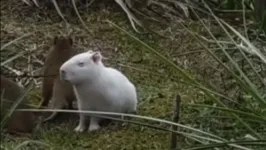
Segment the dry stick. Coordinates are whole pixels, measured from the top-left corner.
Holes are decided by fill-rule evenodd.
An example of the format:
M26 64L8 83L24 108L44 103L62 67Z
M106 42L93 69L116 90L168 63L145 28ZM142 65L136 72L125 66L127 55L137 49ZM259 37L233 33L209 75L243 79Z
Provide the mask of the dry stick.
M173 115L173 122L178 123L179 119L180 109L180 105L181 99L180 95L177 95L175 101L174 99ZM171 141L170 150L175 150L179 149L177 147L177 134L173 132L171 132ZM176 126L172 126L172 130L175 131L179 130L178 129L178 127Z
M21 75L13 75L15 76L11 75L5 75L5 77L10 78L39 78L46 77L50 77L54 76L59 75L58 73L47 75L29 75L26 73L25 73Z

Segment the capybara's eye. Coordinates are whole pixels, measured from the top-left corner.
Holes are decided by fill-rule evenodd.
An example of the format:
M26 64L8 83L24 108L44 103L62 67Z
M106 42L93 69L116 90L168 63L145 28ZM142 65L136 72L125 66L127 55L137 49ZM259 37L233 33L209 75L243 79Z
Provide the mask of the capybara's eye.
M84 65L84 62L78 62L78 66L81 67L85 66Z

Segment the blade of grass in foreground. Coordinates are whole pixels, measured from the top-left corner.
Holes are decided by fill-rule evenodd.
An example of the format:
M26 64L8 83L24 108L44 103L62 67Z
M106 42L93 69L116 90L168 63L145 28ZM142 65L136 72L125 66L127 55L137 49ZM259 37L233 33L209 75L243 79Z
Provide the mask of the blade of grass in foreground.
M265 106L266 106L266 100L263 99L263 98L258 91L255 86L245 74L239 66L233 59L226 51L218 41L217 44L222 50L230 61L238 71L245 80L248 85L245 85L241 79L237 81L242 84L241 85L245 86L247 90L245 91L251 94L256 98L254 99L261 101L259 102ZM265 59L265 65L266 63L266 59L264 55L259 51L256 49L254 45L253 45L244 37L231 26L229 25L225 22L216 17L208 6L207 7L216 21L220 25L231 40L232 41L233 41L236 46L237 44L230 34L228 32L224 27L221 22L222 22L228 26L235 34L248 44L251 49L254 49L257 55L263 60ZM215 41L217 41L217 40L211 32L202 21L201 22L205 27L206 29ZM240 49L240 53L242 53L243 55L243 53ZM248 58L245 59L248 60Z
M12 61L25 54L26 52L27 54L27 51L23 51L17 54L18 55L13 56L5 61L3 62L1 62L1 67L6 65L8 63Z
M72 2L72 4L74 8L75 12L82 24L89 33L91 34L91 32L87 26L86 25L84 21L81 17L76 6L75 1L76 0L71 0Z
M179 83L193 87L200 89L202 89L209 92L210 93L220 97L233 103L237 104L236 102L222 94L219 93L207 88L193 84L189 82L179 80L176 78L169 76L167 76L164 74L154 71L153 72L141 69L135 67L127 66L129 65L117 64L120 65L122 67L126 67L132 69L143 73L147 73L153 75L162 77L166 79L170 79L178 83Z
M203 119L208 119L206 118L213 119L229 119L233 120L235 118L227 116L215 115L208 115L206 116L197 116L193 117L195 116L191 117L184 117L183 119L189 120L193 120L200 119L198 120ZM253 119L246 118L242 118L245 120L251 122L257 123L261 123L261 121Z
M41 145L47 147L49 147L49 145L39 141L32 140L29 140L25 141L21 143L14 148L14 150L19 150L23 148L24 146L28 146L27 145L32 143L33 144Z
M25 34L7 43L2 46L1 47L0 51L4 50L5 48L14 43L28 36L32 35L32 33L29 33Z
M232 74L235 79L239 82L242 88L246 91L250 88L251 87L249 87L231 70L225 64L207 47L188 29L184 26L186 25L181 24L199 43L199 44L203 46L208 53L222 66L230 73ZM261 135L254 130L251 126L249 126L247 122L243 121L243 119L237 115L233 113L229 113L238 120L242 125L246 127L247 131L248 130L255 136L259 139L261 139ZM217 40L215 40L216 38L214 36L206 26L202 20L200 18L196 12L192 9L192 10L194 13L198 18L201 23L203 24L205 28L212 37L217 43L218 45L223 51L229 59L231 58L231 60L234 64L234 61ZM217 102L223 106L223 107L227 108L227 106L219 100ZM242 70L240 68L240 74ZM207 95L210 96L212 95ZM207 92L206 94L208 94ZM254 94L253 92L252 94ZM217 100L216 98L215 100ZM239 67L238 68L239 70Z
M258 91L255 86L245 74L239 66L233 59L226 51L218 41L217 44L222 50L227 57L233 65L241 75L242 79L243 77L244 79L248 85L245 84L239 77L235 75L235 79L237 79L238 83L240 83L241 86L246 92L251 94L255 99L256 100L264 106L266 106L266 102L263 98ZM259 139L262 139L261 135L257 132L246 122L238 116L234 114L240 123L242 124L252 133ZM223 28L224 32L226 32L227 36L236 44L236 43L229 33L228 32L221 23L219 19L214 15L210 8L209 8L207 4L206 6L211 13L214 18L221 27ZM203 22L204 21L200 20L202 24L203 24L205 28L209 33L216 42L217 40L211 32ZM240 53L245 56L241 50L240 49ZM241 39L245 39L244 37L239 34L237 35L239 35L243 38ZM249 63L249 61L246 57L246 59ZM250 44L254 47L251 43L248 44ZM236 31L235 29L234 31Z
M234 74L227 66L226 67L224 63L222 63L220 59L212 52L196 37L193 33L188 30L187 30L199 43L199 44L203 46L211 56L213 56L214 59L218 61L221 65L222 66L228 71L234 75ZM238 116L235 114L230 113L233 115L234 119L235 118L242 124L252 133L258 138L261 138L259 134L257 133ZM222 104L223 107L228 108L225 104L221 103L218 101L219 104Z
M220 143L210 144L198 146L187 149L182 149L185 150L200 150L209 148L220 147L229 147L226 145L230 144L234 144L232 143L236 144L254 146L266 146L266 140L256 140L252 141L233 141ZM250 148L246 148L248 149L250 150Z
M123 29L112 22L108 20L106 21L111 24L115 27L128 35L144 46L151 52L166 62L172 67L176 70L187 80L199 86L199 87L203 87L205 88L201 88L206 95L210 98L216 101L217 103L226 108L228 108L222 101L215 97L207 91L205 87L198 82L192 78L182 69L176 65L171 61L167 59L167 58L163 56L154 49L148 45L144 42L140 40L136 37ZM254 130L245 122L237 115L233 113L229 112L229 114L233 116L235 118L244 126L255 136L259 139L261 139L261 137L259 133L258 133ZM215 56L207 47L208 52L212 54L221 64L223 66L225 65L219 60L217 56ZM206 49L206 46L200 42L200 44L202 44ZM225 68L231 71L230 69L225 66ZM242 81L239 78L240 82ZM195 35L192 36L195 37ZM197 38L196 38L197 40L199 39ZM238 78L237 75L236 77Z
M263 55L260 50L255 47L252 43L243 36L230 25L224 21L222 20L218 20L220 21L224 24L232 31L243 41L249 46L247 47L251 49L250 50L254 53L266 64L266 56Z
M180 124L165 120L151 117L136 115L132 114L120 113L111 112L93 111L87 111L73 110L55 109L17 109L14 111L25 111L42 112L54 112L54 111L58 112L75 113L86 113L94 115L111 115L118 116L129 117L141 119L144 119L157 122L164 123L170 125L175 125L180 127L183 128L197 132L201 134L204 134L217 139L222 140L222 138L213 134L202 131L197 129Z
M67 25L68 23L64 17L56 1L57 0L51 0L56 10L59 15L64 21Z
M251 94L256 98L254 99L261 101L259 102L265 106L266 106L266 100L264 100L262 96L258 91L255 86L246 75L239 66L234 60L227 52L223 46L218 42L216 42L217 44L221 49L233 65L244 79L248 85L245 84L238 76L234 75L234 76L237 80L239 84L240 82L241 88L243 85L243 89L247 92ZM233 41L236 46L237 44L232 37L224 27L222 24L220 19L216 17L208 6L207 4L206 6L211 13L214 18L218 24L222 27L224 31L231 40L232 41ZM201 19L200 21L205 28L211 36L213 39L213 40L217 41L217 40L213 34L212 34L210 30ZM236 31L237 35L241 37L242 40L245 39L244 37L235 30L233 31ZM252 45L252 48L255 48L256 50L255 45L254 47L250 42L246 44L248 44ZM248 42L247 40L244 41ZM241 49L240 52L242 52ZM230 27L232 28L231 25ZM262 54L261 57L263 56Z
M255 68L250 61L246 56L246 55L242 50L241 51L239 46L235 41L230 35L230 33L229 35L226 29L225 31L230 38L236 46L240 51L240 53L244 56L244 60L245 58L255 73L259 78L264 83L263 79L262 78L257 72L255 69ZM250 49L256 49L257 52L261 54L260 56L265 58L265 56L263 56L261 52L247 40L247 39L238 32L232 27L229 25L230 26L232 31L237 32L236 35L238 36L242 36L241 39L244 39L244 41L249 42L247 45L251 45L253 47ZM194 7L190 5L189 5L192 9L193 13L195 14L194 8L195 9L196 9L203 13L207 15L211 15L212 17L213 13L211 12L209 13L200 9ZM250 52L249 50L249 53L255 54L254 52ZM199 19L201 19L198 16L196 17ZM222 20L219 21L223 22ZM224 29L223 25L222 28ZM219 24L221 25L220 22ZM266 83L264 84L265 85L266 85ZM248 51L247 49L246 51Z
M9 117L11 116L16 108L22 101L28 93L32 87L34 83L35 82L31 81L28 87L23 93L19 99L17 99L11 107L3 118L3 120L1 122L1 131L4 126Z
M202 107L216 109L223 111L226 111L236 113L236 114L243 115L247 117L252 118L258 121L263 122L266 124L266 118L262 117L264 116L260 116L250 113L241 111L227 108L220 107L207 105L195 104L186 104L193 107Z
M86 111L74 110L56 109L18 109L14 111L21 111L40 112L52 112L56 111L57 112L76 113L84 113L92 115L110 115L128 117L136 118L141 119L158 122L163 123L170 125L176 126L189 130L200 133L205 135L200 135L192 134L184 132L178 131L170 131L173 132L186 136L186 137L203 139L209 141L215 142L217 143L226 142L228 141L220 137L210 133L202 131L198 129L177 123L161 119L150 117L137 115L121 113L110 112L92 111ZM235 147L240 149L247 150L249 150L245 148L247 147L243 147L239 145L233 144L229 144L229 146ZM205 136L210 136L210 138L208 137ZM104 118L106 117L100 116ZM114 120L116 120L115 117Z

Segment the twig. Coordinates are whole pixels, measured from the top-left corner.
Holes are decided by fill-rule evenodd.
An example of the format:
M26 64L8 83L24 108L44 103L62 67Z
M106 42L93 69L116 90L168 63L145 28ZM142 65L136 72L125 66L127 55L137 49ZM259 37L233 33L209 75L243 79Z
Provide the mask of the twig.
M243 13L243 10L242 9L240 10L241 9L237 10L225 10L215 9L213 10L217 13L240 13L238 14ZM246 13L250 13L253 11L249 10L245 10Z
M8 66L3 66L3 68L5 68L15 74L17 75L15 76L19 76L23 74L24 73L16 69L12 68Z
M32 33L28 33L26 34L25 34L17 38L16 39L9 42L3 45L0 49L0 51L4 50L5 48L14 43L22 39L23 38L27 37L28 36L32 35Z
M59 74L44 75L28 75L25 73L21 75L11 76L13 75L5 75L5 77L10 78L35 78L48 77L55 76Z
M179 117L180 111L180 105L181 99L180 95L177 95L175 101L174 99L173 115L173 122L178 123L180 116ZM178 149L177 146L178 148L177 143L177 134L173 132L171 132L171 141L170 150L176 150ZM172 126L172 130L175 131L179 130L178 129L178 127L176 126Z

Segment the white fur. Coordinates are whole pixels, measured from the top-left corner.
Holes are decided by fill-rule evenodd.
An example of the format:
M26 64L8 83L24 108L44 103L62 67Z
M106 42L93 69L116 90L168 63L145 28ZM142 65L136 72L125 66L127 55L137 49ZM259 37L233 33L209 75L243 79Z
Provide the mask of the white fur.
M61 79L72 83L76 97L77 97L79 110L90 110L112 112L131 113L136 112L137 102L137 98L136 89L134 85L129 81L127 77L117 70L109 67L105 67L101 60L102 57L98 51L99 60L96 64L91 57L98 52L92 52L90 51L88 52L81 53L74 56L63 64L60 69L60 75ZM87 128L85 124L87 116L83 114L80 114L80 118L79 125L74 130L78 132L83 132ZM99 123L99 118L91 117L88 131L96 130L100 128ZM64 74L61 72L64 71Z

